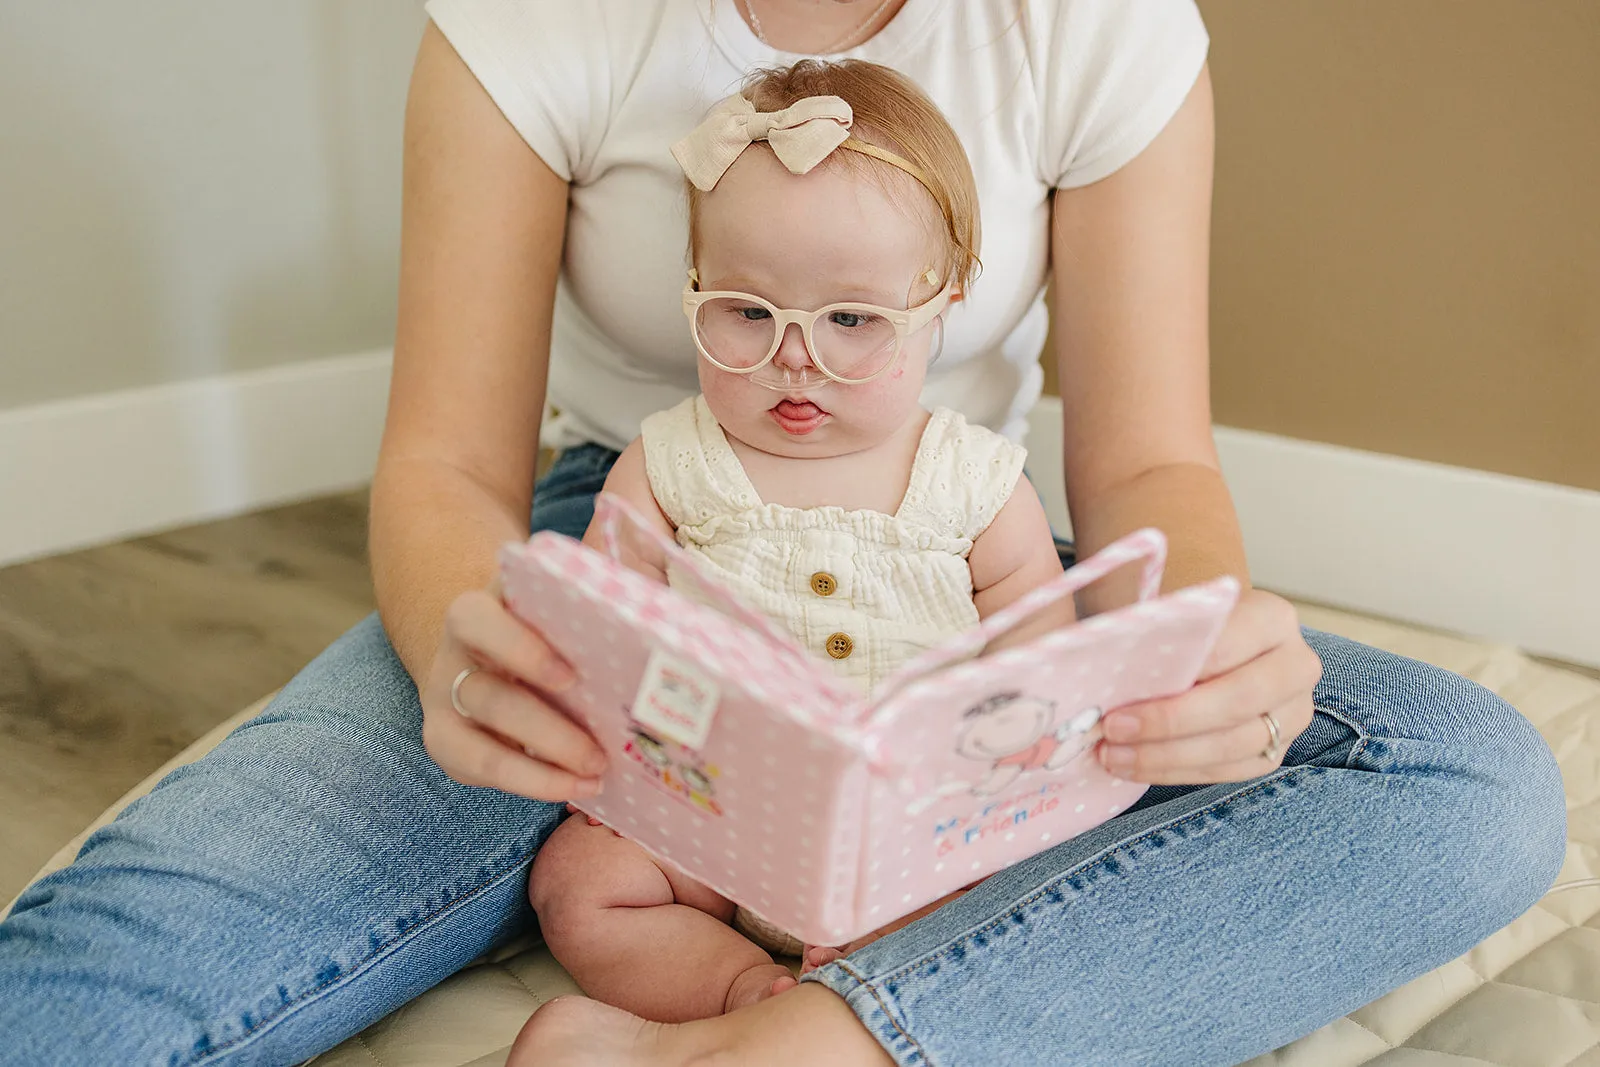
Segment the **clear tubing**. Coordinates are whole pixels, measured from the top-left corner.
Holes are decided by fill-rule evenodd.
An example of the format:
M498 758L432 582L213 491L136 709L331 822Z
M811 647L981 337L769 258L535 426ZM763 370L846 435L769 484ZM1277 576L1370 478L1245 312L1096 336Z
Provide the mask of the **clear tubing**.
M796 393L829 384L831 380L812 365L808 364L798 369L779 365L774 361L748 376L754 384L780 393Z

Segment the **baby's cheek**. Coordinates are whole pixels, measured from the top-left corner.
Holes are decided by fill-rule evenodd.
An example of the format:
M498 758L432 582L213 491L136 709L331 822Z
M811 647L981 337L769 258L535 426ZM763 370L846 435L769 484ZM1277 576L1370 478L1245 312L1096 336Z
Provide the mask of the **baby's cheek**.
M863 386L852 387L863 391L861 398L863 408L870 412L874 423L887 427L897 426L916 409L921 393L921 376L908 374L904 367L897 367L877 381Z
M714 417L725 427L748 417L757 410L750 395L751 385L739 377L714 369L702 369L700 376L701 391Z

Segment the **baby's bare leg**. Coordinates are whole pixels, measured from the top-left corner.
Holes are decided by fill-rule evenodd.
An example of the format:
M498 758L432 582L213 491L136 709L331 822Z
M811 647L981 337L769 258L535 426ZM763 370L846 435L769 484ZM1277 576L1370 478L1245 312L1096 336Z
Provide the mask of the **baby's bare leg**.
M645 851L602 826L591 826L581 814L565 821L539 851L530 875L529 897L549 949L588 995L654 1021L680 1022L711 1017L771 994L774 983L791 984L789 971L729 926L735 905L708 888L674 870L659 866Z

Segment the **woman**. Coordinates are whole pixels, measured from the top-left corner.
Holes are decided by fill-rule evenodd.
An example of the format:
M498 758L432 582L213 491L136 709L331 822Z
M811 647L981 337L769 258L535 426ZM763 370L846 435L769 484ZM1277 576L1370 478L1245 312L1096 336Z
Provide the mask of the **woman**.
M1206 308L1212 117L1204 32L1192 4L1160 0L636 0L631 5L543 0L434 0L409 100L400 313L389 419L372 496L372 560L380 608L293 680L268 711L94 837L74 866L32 887L0 935L0 1032L17 1062L295 1062L364 1027L522 927L525 872L568 799L591 793L604 755L539 696L565 684L559 654L506 613L491 587L495 547L536 527L581 534L609 465L642 418L694 390L694 353L676 309L685 235L670 145L750 67L795 53L844 51L902 69L930 92L968 144L982 198L985 277L951 328L928 394L1012 435L1037 394L1044 270L1053 269L1068 495L1082 552L1146 524L1169 534L1168 587L1246 570L1237 524L1210 439ZM1526 909L1553 880L1564 851L1564 799L1552 755L1522 716L1480 688L1444 672L1300 628L1284 600L1248 590L1195 690L1109 716L1107 768L1153 786L1133 809L823 968L798 989L712 1021L659 1030L584 1000L558 1000L529 1026L542 1063L1234 1063L1286 1043L1457 955ZM563 418L545 433L564 452L534 491L533 470L547 383Z

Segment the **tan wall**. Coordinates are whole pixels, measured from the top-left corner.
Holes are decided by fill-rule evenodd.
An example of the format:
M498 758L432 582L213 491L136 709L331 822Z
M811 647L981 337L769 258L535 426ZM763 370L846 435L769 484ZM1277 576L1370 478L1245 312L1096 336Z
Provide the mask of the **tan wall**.
M1212 313L1214 411L1218 423L1600 490L1600 3L1595 0L1343 0L1201 1L1213 41L1211 63L1218 114Z
M1220 423L1600 489L1600 54L1600 4L1592 0L1405 0L1275 0L1271 3L1203 2L1213 37L1212 67L1219 109L1213 315L1215 414Z
M0 15L0 408L382 348L392 344L398 255L402 115L410 70L424 21L420 3L383 0L150 0L144 3L12 3Z

